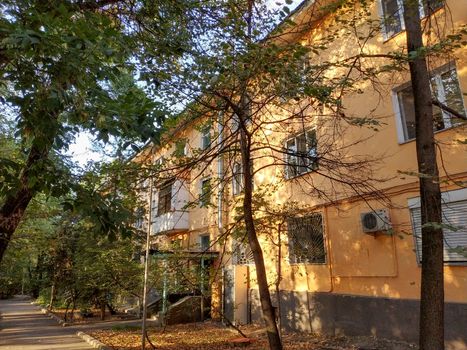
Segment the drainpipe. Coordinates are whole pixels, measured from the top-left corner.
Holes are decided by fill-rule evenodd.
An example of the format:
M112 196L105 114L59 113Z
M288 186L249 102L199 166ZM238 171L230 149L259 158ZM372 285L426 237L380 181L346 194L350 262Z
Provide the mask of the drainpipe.
M224 116L223 112L218 112L218 118L217 123L218 129L217 146L218 150L217 157L217 166L218 188L217 214L218 230L218 236L222 235L223 231L223 187L224 173L223 158L221 154L222 146L223 142ZM222 268L221 296L221 314L224 315L224 303L225 293L224 280L225 282L224 273L224 268Z
M148 226L146 240L145 265L144 276L143 299L143 306L142 329L142 339L141 337L142 345L142 349L145 350L146 334L146 329L147 307L147 286L148 282L149 260L150 238L151 233L152 219L152 207L153 185L153 179L150 179L149 194L149 213Z
M204 256L202 256L201 259L201 265L200 276L201 281L200 285L201 297L200 299L201 313L200 317L201 321L204 321L204 300L205 288L204 284L205 276L205 265Z
M162 313L164 317L165 318L167 311L167 283L168 285L167 276L167 260L165 256L163 259L163 284L162 303Z
M218 130L217 145L218 149L217 164L218 186L218 229L220 235L223 230L223 181L224 178L223 157L221 154L223 139L223 130L224 116L222 111L218 115Z

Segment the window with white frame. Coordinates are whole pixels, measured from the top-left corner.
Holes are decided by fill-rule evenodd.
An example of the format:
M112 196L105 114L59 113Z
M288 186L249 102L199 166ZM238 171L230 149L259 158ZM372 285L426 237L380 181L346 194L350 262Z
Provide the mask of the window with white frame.
M467 264L467 189L459 189L461 190L448 191L442 193L442 221L444 241L444 262L447 264ZM421 219L420 198L410 198L409 205L416 251L417 261L420 263L422 259L422 230Z
M403 0L380 0L380 8L383 18L383 27L385 38L387 39L405 29L405 25L403 15ZM444 0L419 0L420 16L422 18L429 15L440 8L444 6Z
M212 191L211 178L206 178L201 181L201 193L199 198L200 206L201 207L208 207L211 203L211 197Z
M456 68L450 64L447 68L441 69L432 73L431 83L431 87L433 98L450 108L465 116L466 115L462 93L457 76ZM401 131L403 138L401 141L406 141L415 138L415 114L413 93L412 86L407 84L402 88L396 89L398 114L400 119ZM451 127L455 122L455 117L448 112L433 105L434 123L433 127L435 131L442 130Z
M201 149L204 150L208 149L211 145L211 126L209 125L207 125L203 127L201 131Z
M326 256L324 240L324 235L322 215L319 213L314 213L304 217L289 218L287 221L287 228L289 251L289 263L322 264L326 263Z
M318 169L317 143L315 130L308 130L286 141L285 148L286 176L289 179L305 173Z

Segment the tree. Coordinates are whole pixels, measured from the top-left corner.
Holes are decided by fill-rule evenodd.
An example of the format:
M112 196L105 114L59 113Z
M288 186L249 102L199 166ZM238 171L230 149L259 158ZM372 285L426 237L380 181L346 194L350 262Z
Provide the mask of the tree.
M417 161L418 166L421 206L422 242L422 257L420 319L420 331L419 339L420 350L444 349L444 263L441 195L437 162L436 144L433 127L434 123L431 86L423 39L419 9L419 2L412 0L404 0L404 18L406 26L408 59L414 99L415 115Z
M136 83L134 56L138 54L140 38L146 35L146 39L161 40L166 46L158 51L157 59L162 60L164 55L172 56L176 50L169 49L169 45L179 48L185 31L181 30L169 37L165 34L173 29L172 25L184 16L178 8L172 12L170 4L162 3L155 7L152 3L135 7L127 1L57 1L47 2L33 0L5 1L0 6L0 84L2 91L1 106L15 122L16 131L14 140L21 154L21 160L1 160L7 166L1 175L0 198L0 261L32 198L40 192L59 197L69 191L70 183L74 178L66 162L57 162L77 133L85 129L103 143L113 142L118 145L121 151L130 146L134 147L156 137L154 120L163 118L164 114L160 105L147 97ZM157 23L148 23L147 19L159 11Z

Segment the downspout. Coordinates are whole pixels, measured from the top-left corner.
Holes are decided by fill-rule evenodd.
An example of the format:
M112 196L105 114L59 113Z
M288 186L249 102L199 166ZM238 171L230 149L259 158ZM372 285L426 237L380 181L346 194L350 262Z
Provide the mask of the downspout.
M144 274L143 297L143 306L142 325L141 329L142 329L141 339L142 349L145 349L146 339L147 335L146 330L147 308L147 304L148 300L147 296L148 292L148 286L149 264L149 257L150 243L152 224L152 209L153 187L154 180L150 177L149 196L149 206L148 225L146 238L145 255Z
M217 214L218 218L218 233L222 235L223 227L223 184L224 176L223 157L221 153L223 140L223 130L224 116L222 111L218 115L218 120L217 122L218 126L217 149L218 149L217 156L217 166L218 188L218 210Z
M217 205L217 218L218 232L219 238L223 233L223 186L224 174L223 157L221 153L223 141L224 116L223 112L218 112L217 129L218 133L217 140L217 172L218 182ZM221 302L221 314L223 320L224 311L225 289L224 285L225 279L225 273L222 267L221 296L220 294Z

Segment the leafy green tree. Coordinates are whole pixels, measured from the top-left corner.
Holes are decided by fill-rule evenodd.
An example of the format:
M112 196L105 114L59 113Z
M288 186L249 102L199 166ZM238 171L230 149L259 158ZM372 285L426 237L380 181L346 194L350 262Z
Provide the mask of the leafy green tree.
M50 1L28 0L14 1L6 0L0 6L0 77L2 116L14 121L15 130L13 141L17 146L18 158L2 157L0 196L0 260L20 222L29 203L37 192L59 197L69 192L73 175L62 155L77 134L84 130L90 132L101 143L112 142L119 146L120 150L143 143L156 137L154 121L165 116L160 104L147 97L135 80L136 71L134 56L139 52L139 41L143 35L154 40L158 38L167 43L167 31L180 16L173 15L166 3L155 6L143 3L136 7L125 1ZM159 14L157 23L147 23L147 16L151 16ZM173 44L181 37L174 34L169 38ZM166 52L162 47L156 58L161 59Z

